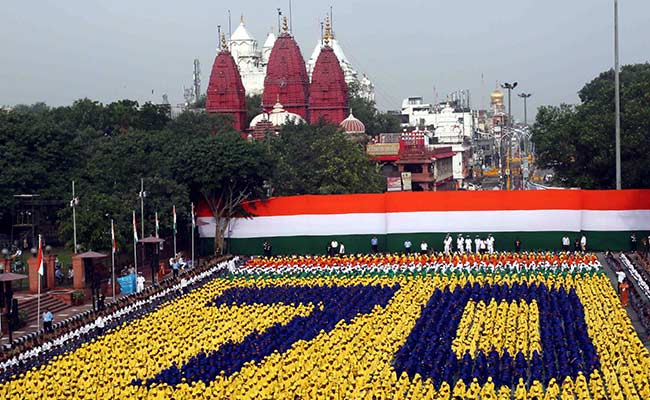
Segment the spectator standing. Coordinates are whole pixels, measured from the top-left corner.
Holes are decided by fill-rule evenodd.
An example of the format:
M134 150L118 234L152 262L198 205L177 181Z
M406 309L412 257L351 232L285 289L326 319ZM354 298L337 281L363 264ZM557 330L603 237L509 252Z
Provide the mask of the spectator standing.
M330 256L334 256L334 255L338 254L339 248L339 244L337 240L332 240L330 244L330 249L331 253Z
M470 253L472 253L472 240L469 234L466 235L465 244L465 252Z
M99 335L103 334L105 326L105 320L101 313L99 313L95 321L96 332L98 336Z
M406 255L411 253L411 248L412 244L410 240L408 239L407 238L404 242L404 247Z
M263 253L265 257L271 257L272 255L272 247L271 243L267 240L268 241L264 241L263 246Z
M521 242L519 238L517 238L514 242L514 244L515 252L518 253L521 251Z
M582 252L585 252L587 249L587 239L585 234L582 234L580 241L580 248Z
M562 251L564 252L568 252L570 249L570 239L568 235L566 233L562 238Z
M339 245L339 255L343 256L344 254L345 256L346 249L345 251L345 246L343 242L342 241Z
M53 322L53 316L52 312L48 309L46 309L46 311L43 315L43 321L44 329L46 333L50 333L53 332L52 324Z
M647 260L648 255L649 251L649 245L648 240L646 237L642 237L641 240L641 246L642 258L645 260Z
M174 259L172 266L173 277L174 279L178 277L178 273L180 268L180 262L179 264L178 260Z
M486 238L487 246L487 250L489 254L493 254L494 252L494 244L495 240L493 236L490 234L489 233L487 240Z
M620 295L620 289L622 284L625 280L626 279L626 275L625 272L621 271L617 271L616 273L617 277L617 283L618 283L617 287L617 291Z
M373 237L371 239L371 251L374 255L375 254L378 252L378 239L374 234Z
M420 254L424 255L428 253L428 244L423 240L420 245Z
M637 251L637 239L636 234L637 233L633 232L630 237L630 252L634 253L635 252Z
M444 253L447 254L451 253L452 244L453 240L450 234L448 232L443 242L444 246Z
M138 293L142 292L144 289L145 283L145 279L141 272L140 274L139 272L137 279L136 277L136 288Z

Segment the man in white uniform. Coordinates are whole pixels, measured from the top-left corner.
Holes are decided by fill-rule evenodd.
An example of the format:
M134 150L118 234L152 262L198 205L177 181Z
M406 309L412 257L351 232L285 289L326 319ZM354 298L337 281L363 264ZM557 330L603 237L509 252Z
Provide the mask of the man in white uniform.
M466 235L465 244L465 252L469 253L468 254L472 252L472 240L469 234Z
M462 234L459 234L457 238L457 251L458 253L463 254L464 252L464 240Z

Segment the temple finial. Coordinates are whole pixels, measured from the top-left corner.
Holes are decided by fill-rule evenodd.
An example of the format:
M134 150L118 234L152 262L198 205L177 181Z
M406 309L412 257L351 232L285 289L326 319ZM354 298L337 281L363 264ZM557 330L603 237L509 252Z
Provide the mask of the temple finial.
M326 17L325 26L324 45L326 46L330 46L330 42L332 38L331 26L331 22L329 16Z
M277 94L276 95L276 103L280 103L280 97L279 93Z
M283 24L282 28L284 33L287 33L289 29L288 26L287 16L283 16Z
M243 12L240 16L240 23L243 24L244 24L244 17Z
M225 37L225 33L221 33L221 48L223 51L228 50L226 41Z

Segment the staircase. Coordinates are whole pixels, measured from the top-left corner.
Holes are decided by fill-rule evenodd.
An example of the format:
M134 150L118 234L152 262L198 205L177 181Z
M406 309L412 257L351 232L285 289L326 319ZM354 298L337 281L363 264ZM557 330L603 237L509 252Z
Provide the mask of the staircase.
M41 315L48 309L54 314L70 307L68 304L47 294L42 294L40 308ZM33 322L37 321L39 317L37 314L38 308L38 301L36 296L25 300L19 301L18 308L27 312L29 316L27 320L28 325Z

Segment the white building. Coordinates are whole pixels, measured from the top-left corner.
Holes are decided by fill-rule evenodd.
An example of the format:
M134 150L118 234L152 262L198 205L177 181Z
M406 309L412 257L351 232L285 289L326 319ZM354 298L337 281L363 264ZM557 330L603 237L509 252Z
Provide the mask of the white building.
M470 110L458 110L451 107L449 103L442 103L435 105L428 103L424 103L423 98L419 96L413 96L403 100L402 105L401 114L408 117L408 123L405 123L406 126L431 129L435 129L436 135L441 141L443 136L448 143L455 142L461 139L458 137L472 137L474 130L474 117Z
M448 102L435 105L424 102L422 97L417 96L404 99L402 105L402 116L408 116L408 123L403 125L426 129L429 133L430 145L434 148L451 146L455 154L452 159L453 167L453 177L459 188L463 185L465 179L469 174L469 168L471 164L471 155L472 151L471 142L474 131L474 118L470 110L456 110Z
M258 49L258 43L247 30L242 16L240 23L228 41L228 47L236 62L239 68L243 84L247 95L263 94L264 82L269 56L276 38L273 33L269 33L265 42L261 49Z

